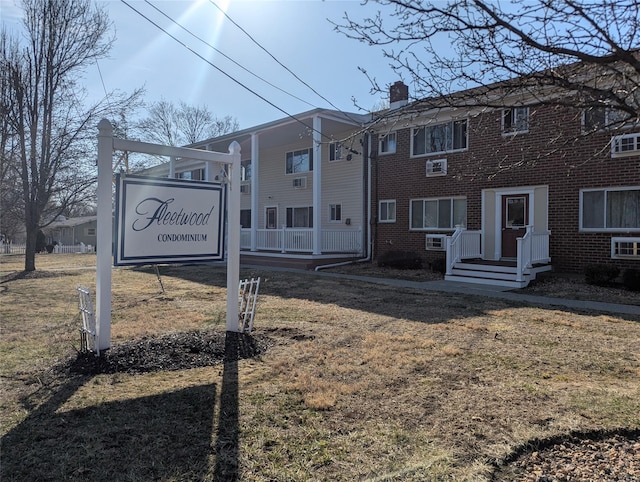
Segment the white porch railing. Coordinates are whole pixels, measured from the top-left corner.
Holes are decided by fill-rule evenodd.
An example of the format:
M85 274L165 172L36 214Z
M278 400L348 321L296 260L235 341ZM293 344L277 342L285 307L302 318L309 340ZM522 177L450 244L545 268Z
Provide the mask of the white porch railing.
M288 228L284 227L280 229L256 229L256 251L277 251L283 253L313 253L313 238L314 232L313 228ZM322 230L321 253L361 253L362 242L361 244L362 232L360 228L351 230L341 229ZM242 228L241 233L241 250L251 250L251 228Z
M459 261L463 259L470 259L482 257L481 244L482 231L469 231L461 227L457 227L453 235L446 237L446 274L451 276L454 265Z
M517 258L516 281L523 281L525 277L525 272L533 267L533 264L540 263L546 263L550 261L549 252L549 243L550 231L535 232L532 226L527 226L526 231L523 237L517 239Z

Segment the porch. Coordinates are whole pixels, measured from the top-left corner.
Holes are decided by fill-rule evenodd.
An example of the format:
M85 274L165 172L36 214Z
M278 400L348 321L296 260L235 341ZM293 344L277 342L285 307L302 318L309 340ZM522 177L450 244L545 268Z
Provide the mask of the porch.
M285 267L294 267L304 269L311 269L319 265L351 260L364 257L362 228L348 229L321 229L318 234L313 228L288 228L284 226L280 229L257 229L245 228L241 229L241 262L247 264L267 264ZM320 235L316 241L316 234Z
M482 248L483 231L470 231L460 227L456 229L453 235L446 238L446 267L445 280L519 288L525 287L534 279L538 273L552 270L549 252L550 231L535 231L533 226L528 225L523 236L516 239L516 258L487 259Z

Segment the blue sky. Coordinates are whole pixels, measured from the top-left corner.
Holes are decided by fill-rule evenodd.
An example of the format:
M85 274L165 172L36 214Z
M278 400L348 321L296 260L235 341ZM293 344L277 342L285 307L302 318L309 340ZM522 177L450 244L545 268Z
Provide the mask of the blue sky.
M370 94L370 83L357 67L365 69L384 86L398 80L390 69L379 48L367 46L334 31L327 18L339 22L346 11L355 17L372 16L379 7L375 4L364 6L356 0L212 0L276 58L326 99L321 98L277 63L230 21L209 0L191 1L151 1L153 5L244 67L295 97L288 95L256 78L186 33L143 0L125 0L132 6L167 30L227 74L223 74L188 50L119 0L99 1L105 6L116 29L116 38L110 57L89 68L83 81L91 99L103 98L105 90L119 89L128 92L143 85L146 89L145 100L149 102L165 99L176 103L181 100L194 105L205 105L218 117L230 115L237 119L242 129L319 107L358 112L351 98L367 110L380 103L380 97ZM18 0L0 0L2 21L7 24L17 24ZM265 101L238 84L243 84L269 101Z

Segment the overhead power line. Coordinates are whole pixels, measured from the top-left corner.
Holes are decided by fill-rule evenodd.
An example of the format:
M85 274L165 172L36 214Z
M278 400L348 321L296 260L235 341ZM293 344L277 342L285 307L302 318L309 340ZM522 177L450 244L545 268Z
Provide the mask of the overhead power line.
M319 97L333 107L337 111L338 111L353 121L347 112L344 112L316 90L285 65L255 39L242 27L237 23L221 8L212 0L209 0L211 4L215 6L228 20L245 34L252 42L266 53L278 64L288 72L296 79L308 88Z
M274 88L287 95L314 108L318 107L317 106L275 85L242 65L197 35L172 18L153 4L148 0L145 0L145 2L170 21L179 27L187 33L231 62L238 67Z

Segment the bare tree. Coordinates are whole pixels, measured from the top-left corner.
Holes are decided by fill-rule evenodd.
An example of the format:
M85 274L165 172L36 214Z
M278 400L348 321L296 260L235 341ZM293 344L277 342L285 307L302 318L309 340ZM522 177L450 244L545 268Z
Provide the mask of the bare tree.
M111 25L104 10L94 6L90 0L23 0L24 36L10 36L4 29L0 37L0 69L2 73L2 108L7 121L2 156L20 180L27 246L25 258L25 271L35 270L36 233L70 206L85 199L91 192L95 179L95 148L96 126L99 119L126 105L139 96L139 91L128 97L112 95L109 100L84 108L83 92L78 83L82 71L90 64L107 55L112 40L109 34Z
M189 145L205 139L220 136L238 130L239 126L237 121L230 116L219 118L213 115L206 106L191 106L181 101L177 107L170 101L163 100L151 104L148 110L148 116L138 123L138 129L142 139L147 141L174 146Z
M590 111L607 107L616 112L611 121L619 126L640 120L640 2L636 0L514 0L508 3L478 0L377 0L381 10L371 17L357 19L347 16L334 28L347 36L372 45L382 46L392 69L403 79L410 81L416 99L429 103L434 100L452 106L473 106L502 107L516 95L526 95L540 104L564 105ZM373 92L385 92L387 87L378 85L377 79L370 77Z

